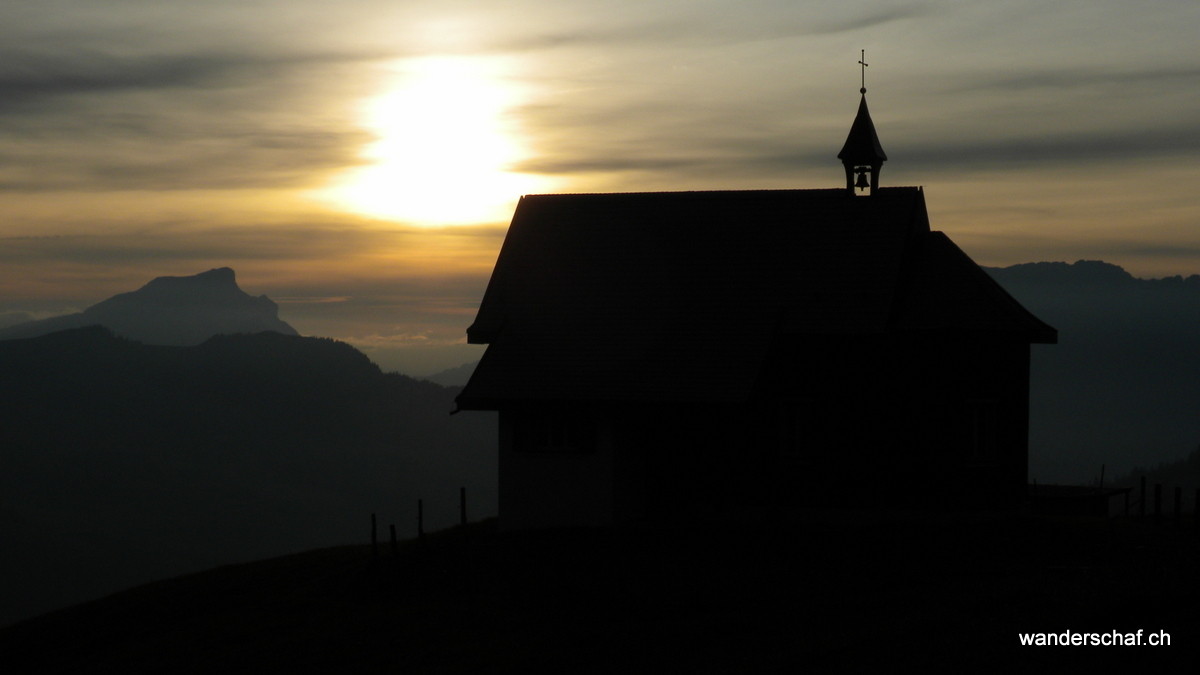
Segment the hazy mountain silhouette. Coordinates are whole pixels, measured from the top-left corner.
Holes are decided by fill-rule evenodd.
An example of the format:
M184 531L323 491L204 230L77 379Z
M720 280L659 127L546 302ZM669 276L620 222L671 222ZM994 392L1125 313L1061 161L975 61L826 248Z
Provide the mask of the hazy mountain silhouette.
M121 338L98 326L0 343L0 371L6 374L0 393L0 538L6 550L0 561L0 623L153 579L222 564L367 539L370 513L378 512L382 529L395 522L402 537L416 533L416 499L424 499L427 528L445 527L458 521L458 488L467 487L471 519L495 514L495 416L449 414L457 390L382 371L354 348L332 340L266 333L214 337L197 346L150 346Z
M1135 278L1117 265L1096 261L1030 263L986 270L1027 308L1059 330L1059 344L1032 348L1030 476L1042 482L1084 482L1098 476L1103 463L1110 477L1138 466L1149 466L1182 458L1200 442L1200 299L1200 275L1149 280Z
M467 382L478 364L478 360L441 371L425 377L423 379L445 386L464 386Z
M155 345L196 345L214 335L272 331L287 335L298 334L291 326L279 319L277 305L265 296L252 297L237 286L234 270L225 267L186 277L158 277L136 291L119 294L94 305L79 313L22 323L0 330L0 339L29 338L66 329L95 325L101 325L124 337Z
M0 342L0 507L0 534L7 554L0 558L0 623L144 581L226 563L365 539L370 512L397 524L402 537L415 533L415 499L424 498L429 528L456 523L458 487L467 486L472 519L495 513L496 420L490 413L450 414L457 389L383 372L364 355L342 342L269 332L197 338L199 334L259 332L254 321L278 322L274 303L238 290L232 270L222 269L191 277L157 279L136 292L117 296L62 321L100 317L104 325ZM1058 329L1060 344L1033 348L1030 475L1041 482L1089 480L1105 462L1110 476L1184 457L1200 439L1200 277L1138 280L1113 264L1030 263L988 271L1031 311ZM155 340L176 345L146 345L122 337L165 324Z

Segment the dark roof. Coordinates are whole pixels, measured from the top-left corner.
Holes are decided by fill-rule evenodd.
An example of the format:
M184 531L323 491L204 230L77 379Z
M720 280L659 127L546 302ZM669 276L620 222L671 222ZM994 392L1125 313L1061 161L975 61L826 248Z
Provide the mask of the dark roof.
M742 400L751 393L773 340L779 335L867 335L899 330L998 330L1032 341L1043 341L1054 332L1023 309L942 234L931 232L920 188L883 188L871 197L857 197L842 189L555 195L526 196L520 201L474 324L468 330L468 342L490 345L459 400L460 408L489 408L503 400Z
M867 106L864 93L860 101L860 105L844 145L837 157L845 163L855 165L868 165L888 160L882 148Z
M1007 335L1034 343L1056 343L1057 331L1034 316L977 265L942 232L934 231L918 240L913 252L911 269L905 282L906 288L898 299L894 325L897 330L951 331Z

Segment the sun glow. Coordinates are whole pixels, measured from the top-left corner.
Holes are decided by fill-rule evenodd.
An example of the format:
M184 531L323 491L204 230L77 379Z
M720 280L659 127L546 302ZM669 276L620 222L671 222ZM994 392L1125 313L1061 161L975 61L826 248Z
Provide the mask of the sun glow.
M521 144L512 111L522 98L522 91L506 76L504 62L491 58L441 56L402 60L391 65L386 90L363 105L360 122L377 140L363 148L364 165L346 171L325 194L342 208L373 217L424 225L447 225L507 221L520 194L547 190L550 182L544 177L516 172L512 168L528 155Z

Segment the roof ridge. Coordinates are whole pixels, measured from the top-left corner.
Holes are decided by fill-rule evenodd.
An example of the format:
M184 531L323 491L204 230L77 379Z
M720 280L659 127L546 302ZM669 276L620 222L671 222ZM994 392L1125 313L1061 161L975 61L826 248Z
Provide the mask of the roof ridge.
M534 197L580 197L664 195L713 195L785 193L845 193L844 188L832 187L830 188L758 188L736 189L698 190L674 190L619 192L575 192L553 193L534 193L522 195L521 198ZM895 186L881 187L879 192L896 192L921 191L924 186L914 185L912 186Z

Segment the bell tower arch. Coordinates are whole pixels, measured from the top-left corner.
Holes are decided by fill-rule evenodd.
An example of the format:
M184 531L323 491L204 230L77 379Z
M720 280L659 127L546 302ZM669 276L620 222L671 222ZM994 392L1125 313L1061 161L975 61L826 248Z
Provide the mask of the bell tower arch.
M861 97L858 110L845 143L838 155L845 169L847 191L853 195L856 189L860 190L869 189L868 195L874 194L879 187L879 175L883 164L887 159L879 141L865 98L865 70L868 65L865 60L865 50L862 50L860 59L861 83L860 91Z

